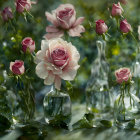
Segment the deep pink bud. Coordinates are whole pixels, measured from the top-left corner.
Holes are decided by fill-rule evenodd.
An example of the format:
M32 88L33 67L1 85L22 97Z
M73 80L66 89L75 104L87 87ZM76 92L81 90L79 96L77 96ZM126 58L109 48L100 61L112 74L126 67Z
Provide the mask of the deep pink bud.
M126 19L125 19L121 21L120 24L120 28L121 32L126 33L130 32L131 31L132 31L131 25L128 23Z
M23 61L19 60L15 60L15 62L10 62L10 70L16 75L20 75L24 73L25 72L24 63Z
M29 37L25 37L27 38L24 38L21 44L22 44L22 50L25 54L27 50L28 48L31 54L35 49L35 41L31 40L33 39Z
M121 16L123 12L123 8L121 7L120 3L116 4L113 4L112 9L111 15L114 16Z
M32 4L30 0L16 0L15 5L16 3L16 11L20 13L24 12L25 10L29 11L31 8L31 4Z
M96 33L100 35L101 35L107 32L108 28L104 21L103 20L99 20L97 21L96 22Z
M4 21L8 21L8 20L13 18L13 16L12 9L10 7L6 7L1 13L2 17Z

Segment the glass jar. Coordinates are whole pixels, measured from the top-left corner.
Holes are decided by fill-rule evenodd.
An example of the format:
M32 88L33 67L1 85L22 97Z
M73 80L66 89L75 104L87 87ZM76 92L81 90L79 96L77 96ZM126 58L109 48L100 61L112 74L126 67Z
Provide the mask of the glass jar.
M120 85L120 92L115 101L114 108L114 116L115 124L119 127L123 129L127 127L129 122L133 120L137 119L140 114L139 113L140 106L140 102L139 98L132 93L131 94L131 89L130 85L128 85L122 84L124 85Z
M51 124L59 124L57 125L64 123L67 125L70 122L71 118L71 103L70 96L68 94L60 92L57 90L52 86L51 90L49 91L51 92L46 93L45 97L44 98L43 104L44 110L44 114L46 123Z
M105 53L105 49L106 43L103 41L97 41L96 43L98 51L98 53L97 57L93 63L92 65L91 74L90 80L88 81L86 89L86 96L87 112L91 112L94 113L95 117L99 119L106 118L106 115L111 111L110 106L111 108L111 99L110 95L108 82L109 66L106 60Z

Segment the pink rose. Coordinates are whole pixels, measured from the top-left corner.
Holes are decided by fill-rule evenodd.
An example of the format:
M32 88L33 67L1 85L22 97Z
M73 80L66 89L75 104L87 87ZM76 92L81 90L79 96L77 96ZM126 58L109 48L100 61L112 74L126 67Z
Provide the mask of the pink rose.
M20 13L24 12L25 10L29 11L31 8L31 4L32 4L30 0L16 0L16 4L15 2L16 6L16 11Z
M126 82L130 79L132 78L131 73L129 68L120 68L119 70L115 71L115 74L117 83L122 84L120 83Z
M31 40L33 39L29 37L25 37L27 38L24 38L21 44L22 44L22 50L25 54L27 50L28 48L31 54L35 49L35 41Z
M12 10L10 7L6 7L1 13L2 17L4 21L8 21L9 19L13 19L13 15Z
M123 10L120 4L120 3L116 4L113 4L112 9L111 15L114 16L121 16L123 12Z
M48 21L49 21L54 25L47 26L46 31L47 32L49 32L44 36L48 39L59 37L62 37L64 34L65 29L67 32L68 30L68 34L73 37L76 36L81 36L80 32L81 33L86 31L85 30L83 26L79 24L83 23L84 17L78 17L80 18L76 19L76 12L74 6L70 4L61 4L57 9L52 11L52 14L51 14L48 12L45 13Z
M20 60L15 60L15 62L10 62L10 69L15 75L19 75L23 74L25 70L24 66L24 62Z
M99 20L97 21L96 22L96 33L100 35L101 35L107 32L108 28L104 21L103 20Z
M41 50L37 52L36 57L37 60L36 73L40 78L45 79L43 84L50 85L54 83L56 88L59 89L60 89L61 85L61 79L70 81L74 79L76 75L77 71L77 70L79 67L78 63L80 56L79 52L77 50L72 44L67 42L60 38L55 38L57 39L49 40L42 40L41 46Z
M126 19L125 19L121 21L120 24L120 28L121 32L126 33L130 32L131 31L132 31L131 25L128 23Z

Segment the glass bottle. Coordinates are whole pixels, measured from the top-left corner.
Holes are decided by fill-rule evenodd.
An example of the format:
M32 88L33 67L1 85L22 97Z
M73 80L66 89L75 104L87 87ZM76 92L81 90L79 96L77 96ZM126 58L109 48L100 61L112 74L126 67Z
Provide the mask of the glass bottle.
M44 98L43 104L44 110L44 114L46 123L50 124L54 124L57 125L55 124L61 125L63 123L67 125L68 125L69 121L70 123L71 117L71 103L70 96L67 94L61 92L55 89L54 86L52 86L50 92L46 93L45 97Z
M94 113L95 117L95 118L100 119L106 118L106 115L109 114L110 110L111 103L109 89L108 81L109 67L108 63L106 61L105 53L105 49L106 43L103 41L97 41L96 43L98 51L98 55L94 62L93 62L91 71L91 75L90 79L87 84L86 91L86 96L87 112L91 112Z
M136 60L135 61L132 65L133 74L134 82L135 82L134 89L137 97L138 96L140 99L140 52L138 49L136 55Z
M124 84L120 85L120 92L115 101L114 108L114 114L115 124L120 128L124 129L128 127L130 121L132 121L138 118L139 118L140 112L139 113L140 106L140 102L139 98L132 93L131 92L131 85L129 84L122 83Z

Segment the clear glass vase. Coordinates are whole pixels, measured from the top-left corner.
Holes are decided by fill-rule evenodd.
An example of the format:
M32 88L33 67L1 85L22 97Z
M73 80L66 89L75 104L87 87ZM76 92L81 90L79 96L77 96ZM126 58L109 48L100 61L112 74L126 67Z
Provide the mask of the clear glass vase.
M131 89L130 85L121 85L120 93L117 97L115 101L114 108L114 117L115 123L118 127L123 129L127 128L131 120L132 121L136 119L139 118L140 112L139 113L140 105L140 101L139 99L135 94L131 93Z
M137 53L136 60L135 61L132 65L133 74L133 78L135 83L134 87L136 95L137 96L140 98L140 53Z
M86 91L86 96L87 112L91 112L94 113L95 117L96 118L101 119L106 118L106 115L111 111L110 106L111 108L111 99L110 95L108 82L109 66L106 60L105 53L105 47L106 45L104 41L97 41L96 43L98 51L98 55L94 62L93 62L91 71L91 75L90 79L87 84Z
M44 98L43 104L44 110L44 114L46 123L51 124L56 124L54 125L58 124L59 125L64 124L68 125L69 121L70 123L71 117L71 103L70 96L68 94L60 92L57 90L52 86L51 90L49 91L51 92L46 93L45 97Z

